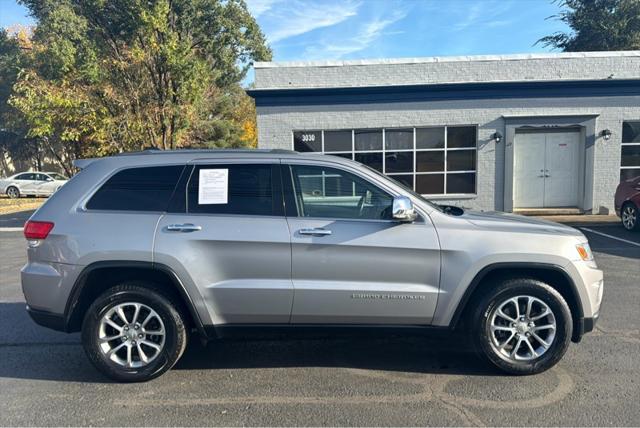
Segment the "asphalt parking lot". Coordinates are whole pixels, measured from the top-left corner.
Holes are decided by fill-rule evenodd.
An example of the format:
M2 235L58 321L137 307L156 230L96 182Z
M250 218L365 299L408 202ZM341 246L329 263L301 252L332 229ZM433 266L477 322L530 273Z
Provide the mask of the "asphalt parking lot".
M580 345L573 345L557 367L541 375L526 377L503 376L483 364L455 337L408 337L317 339L281 341L236 341L211 343L206 347L193 342L177 366L159 379L143 384L114 384L96 372L85 357L77 334L67 335L38 327L27 317L19 284L19 270L25 261L25 243L20 232L0 232L0 425L400 425L524 425L547 426L568 425L613 426L638 425L640 418L640 251L640 234L626 232L619 225L593 226L586 227L598 264L605 272L606 289L601 318L595 332L586 336Z

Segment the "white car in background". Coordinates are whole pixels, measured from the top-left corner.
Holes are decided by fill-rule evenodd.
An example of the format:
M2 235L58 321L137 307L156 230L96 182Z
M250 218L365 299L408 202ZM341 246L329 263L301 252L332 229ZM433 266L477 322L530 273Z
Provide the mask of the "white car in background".
M58 173L52 172L23 172L4 179L0 179L0 192L12 198L18 198L21 196L48 196L52 194L68 181L68 178Z

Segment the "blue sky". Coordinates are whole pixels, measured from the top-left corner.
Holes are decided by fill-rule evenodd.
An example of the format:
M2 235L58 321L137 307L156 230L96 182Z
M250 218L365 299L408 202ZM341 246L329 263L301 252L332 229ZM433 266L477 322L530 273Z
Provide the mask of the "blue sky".
M550 50L534 43L541 37L567 28L555 19L545 19L559 11L558 5L548 0L256 0L248 0L249 7L264 31L274 52L274 61L381 58L486 54L528 53Z
M555 19L545 19L559 11L558 6L550 0L247 0L249 8L265 33L277 61L324 60L461 55L496 54L542 52L550 50L534 43L541 37L567 28ZM28 24L34 23L25 10L13 0L0 0L0 26L6 27L15 23Z

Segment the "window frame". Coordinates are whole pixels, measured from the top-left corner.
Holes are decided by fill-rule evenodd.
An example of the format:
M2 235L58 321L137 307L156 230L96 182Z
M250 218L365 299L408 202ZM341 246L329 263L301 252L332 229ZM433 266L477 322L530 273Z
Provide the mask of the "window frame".
M80 211L95 213L116 213L139 214L158 214L167 213L180 183L182 177L189 166L186 162L174 162L176 163L141 165L128 165L114 170L100 181L95 186L81 201L79 208ZM111 209L100 209L88 208L87 205L95 195L112 177L123 171L133 169L139 169L157 167L170 167L172 166L184 167L183 168L169 197L166 209L161 211L151 210L133 210ZM79 176L78 172L74 177Z
M443 175L443 193L418 193L426 198L440 199L472 198L478 196L479 124L456 124L454 125L435 125L357 128L349 129L342 128L338 129L324 129L318 128L306 130L302 129L293 129L291 133L291 146L295 151L295 133L319 132L321 137L320 147L322 151L316 152L305 152L305 154L332 155L343 157L350 154L350 159L354 161L357 154L382 154L382 173L392 178L400 176L412 176L412 188L416 193L417 175ZM325 152L325 131L351 131L352 138L351 151L335 151ZM386 169L387 159L387 153L395 152L413 152L413 172L388 173ZM416 140L417 136L417 130L426 128L442 128L444 133L444 146L440 148L417 148ZM448 148L448 128L474 127L475 133L475 143L473 147L462 147ZM355 150L355 135L356 131L382 131L382 150ZM475 151L474 170L448 171L448 153L454 151ZM416 171L418 154L422 152L443 152L443 171L420 172ZM454 174L474 174L474 180L473 193L447 193L447 176ZM413 147L409 149L386 149L387 131L404 130L411 129L413 133Z
M624 142L622 138L624 131L624 127L625 123L632 123L640 125L640 119L637 120L623 120L621 126L621 135L620 139L621 143L620 153L621 159L620 157L619 178L619 182L627 181L622 179L622 174L623 170L638 170L640 173L640 164L633 166L622 166L622 155L624 147L640 147L640 142Z
M388 195L393 199L397 196L404 196L404 195L375 181L370 177L361 173L359 170L330 162L323 161L319 158L317 162L290 160L288 159L281 164L284 199L285 199L285 212L287 217L307 220L320 221L337 221L360 222L391 223L401 223L401 221L393 219L369 219L353 218L331 217L310 217L301 215L296 195L293 172L292 166L320 167L336 169L355 176L384 193ZM414 204L418 216L413 223L423 223L425 214Z
M282 183L282 171L279 167L280 159L252 159L236 159L232 160L210 159L201 159L186 166L189 170L184 179L180 181L180 188L176 189L174 197L169 206L169 213L175 213L192 216L231 217L270 218L285 218L285 206L284 193ZM272 211L271 215L255 214L221 213L201 213L189 211L189 184L195 172L200 167L211 167L218 166L222 168L232 165L271 165L272 173L271 191L273 196L272 207ZM273 209L277 204L279 213Z

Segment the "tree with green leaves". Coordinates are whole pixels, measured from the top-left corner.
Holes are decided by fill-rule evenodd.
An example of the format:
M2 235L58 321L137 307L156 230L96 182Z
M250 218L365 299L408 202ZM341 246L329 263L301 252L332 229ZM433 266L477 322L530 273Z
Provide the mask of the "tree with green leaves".
M8 175L12 170L10 163L24 164L28 167L38 167L42 165L42 157L36 140L25 138L28 130L19 111L13 108L8 102L21 70L25 65L25 56L23 51L30 49L28 30L24 28L15 28L9 31L0 28L0 175Z
M249 13L244 0L20 0L31 12L37 23L31 39L32 49L22 52L24 65L15 77L8 104L22 115L28 128L27 136L40 142L48 157L53 156L66 171L75 157L99 155L151 147L158 148L251 146L254 142L255 109L240 84L253 60L270 60L272 54L255 20Z
M636 50L640 48L640 0L560 0L559 3L563 9L559 14L553 16L571 27L571 32L559 32L542 38L538 42L567 52Z

